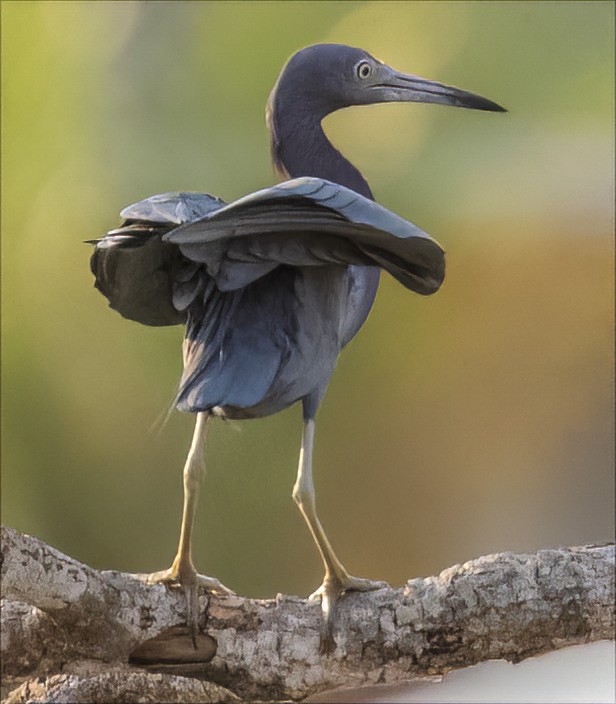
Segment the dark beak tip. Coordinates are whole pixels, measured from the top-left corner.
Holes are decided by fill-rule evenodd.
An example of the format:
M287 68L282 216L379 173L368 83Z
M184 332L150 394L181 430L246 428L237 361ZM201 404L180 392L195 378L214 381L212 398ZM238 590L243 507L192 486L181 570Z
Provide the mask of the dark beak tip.
M473 99L469 101L464 107L471 107L469 108L485 111L506 113L508 110L500 105L488 99L477 96L473 96Z

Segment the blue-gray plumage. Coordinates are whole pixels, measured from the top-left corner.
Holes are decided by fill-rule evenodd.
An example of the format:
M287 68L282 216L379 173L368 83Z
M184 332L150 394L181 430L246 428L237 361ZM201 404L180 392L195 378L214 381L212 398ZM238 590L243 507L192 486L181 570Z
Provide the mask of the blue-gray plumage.
M321 121L327 114L346 106L396 101L431 102L490 111L504 111L499 105L473 94L395 71L360 49L331 44L311 46L296 53L283 69L267 104L267 120L272 136L272 158L277 169L290 180L227 204L205 193L168 193L148 198L122 210L123 226L97 241L91 264L97 287L121 315L148 325L185 324L184 369L176 400L178 409L198 414L195 434L184 472L185 500L180 546L172 568L152 576L153 580L183 584L189 598L189 620L195 628L198 585L222 592L229 591L217 580L197 574L191 559L191 535L197 495L204 469L203 448L206 418L215 415L242 419L271 415L301 400L304 414L304 432L297 480L293 494L319 548L325 567L325 580L315 595L321 598L324 616L323 650L331 649L334 606L339 596L349 589L376 589L384 583L350 577L336 556L317 517L312 476L314 416L326 390L339 353L362 326L372 306L382 268L409 289L424 295L436 292L444 279L444 254L440 246L420 229L374 202L368 184L358 170L333 147L322 130Z

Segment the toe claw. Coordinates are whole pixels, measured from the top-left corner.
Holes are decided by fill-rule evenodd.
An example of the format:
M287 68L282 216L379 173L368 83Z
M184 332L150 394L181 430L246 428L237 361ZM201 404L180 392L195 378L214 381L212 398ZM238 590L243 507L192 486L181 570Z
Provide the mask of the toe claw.
M339 582L335 580L327 580L308 598L313 601L319 599L321 600L321 612L322 616L320 634L319 650L320 654L326 656L332 654L336 647L336 643L334 634L337 618L337 607L339 599L343 592Z
M186 600L186 620L194 650L198 649L197 638L200 634L200 626L199 589L203 588L210 592L228 597L236 594L217 579L198 574L191 565L182 570L175 562L171 568L148 575L145 583L152 584L163 584L173 587L182 587Z
M390 587L386 582L353 577L347 574L340 578L326 578L322 585L308 597L309 601L321 600L322 620L321 627L319 651L321 655L331 655L336 648L335 633L337 605L341 596L348 591L373 591Z
M334 627L333 623L323 620L320 634L319 645L319 654L325 656L331 655L336 650L336 642L334 636Z
M199 608L198 589L197 585L185 585L183 588L185 593L187 608L187 612L186 619L194 650L198 650L197 637L200 632L199 618L200 614Z

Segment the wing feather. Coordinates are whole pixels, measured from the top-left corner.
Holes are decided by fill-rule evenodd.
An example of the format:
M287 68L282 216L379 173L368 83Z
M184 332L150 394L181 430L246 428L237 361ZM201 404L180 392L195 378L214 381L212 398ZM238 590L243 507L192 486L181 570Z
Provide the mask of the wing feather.
M223 205L223 201L207 194L187 193L164 193L145 199L127 207L120 213L124 220L120 227L110 231L105 237L90 242L96 246L91 258L91 269L95 277L95 286L108 300L110 306L129 319L152 326L176 325L186 322L186 309L203 288L203 267L184 257L175 245L163 241L163 235L182 223L199 219Z
M178 245L187 258L205 264L209 274L214 277L221 290L232 290L242 287L266 274L279 264L295 266L315 266L327 264L381 266L408 288L422 294L429 294L438 290L445 276L444 251L440 245L419 228L375 202L339 185L320 179L306 177L294 180L251 194L217 210L194 222L182 225L164 235L164 241Z
M337 184L321 179L306 177L288 181L248 195L227 205L211 195L194 193L167 193L156 195L129 206L122 211L123 224L98 241L90 262L96 286L109 300L110 306L126 317L148 325L172 325L185 322L187 309L203 289L205 278L212 277L220 291L232 291L246 287L281 265L298 267L332 265L380 266L408 288L422 294L431 294L440 288L445 272L444 252L440 245L419 228L375 202Z

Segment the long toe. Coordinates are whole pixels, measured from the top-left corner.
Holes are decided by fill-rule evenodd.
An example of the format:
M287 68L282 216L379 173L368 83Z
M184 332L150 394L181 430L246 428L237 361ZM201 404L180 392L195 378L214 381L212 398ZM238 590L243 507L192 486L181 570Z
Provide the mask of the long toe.
M232 596L236 593L227 587L218 579L197 573L193 568L188 568L180 569L174 564L170 568L143 576L144 581L149 584L164 584L172 586L187 587L194 585L197 588L203 588L213 593Z
M167 569L149 574L144 577L147 584L158 584L179 585L180 581L178 571L173 567Z
M194 649L198 650L197 639L201 631L200 620L199 595L199 589L203 588L213 593L228 596L236 594L220 582L218 579L202 575L195 572L188 583L180 580L181 585L185 591L187 606L187 615L186 619Z
M343 582L343 592L352 591L374 591L382 589L389 588L389 586L386 582L378 580L373 580L349 576Z
M311 601L322 599L326 592L333 593L337 591L340 595L350 591L375 591L381 589L389 588L389 584L383 581L354 577L346 574L342 579L336 580L332 583L325 582L307 598Z
M199 574L195 574L196 581L196 585L214 593L229 596L236 596L235 592L227 587L217 579Z
M175 563L169 569L153 573L145 576L145 581L150 584L164 584L169 586L182 588L186 598L186 620L193 646L197 650L197 641L200 631L199 589L203 588L210 592L221 595L230 596L236 594L217 579L199 574L195 571L191 564L180 565Z
M390 587L386 582L355 577L345 574L340 579L326 579L322 585L308 598L312 601L321 600L322 619L320 637L320 654L329 656L336 648L335 636L337 616L337 606L341 597L348 591L373 591Z

